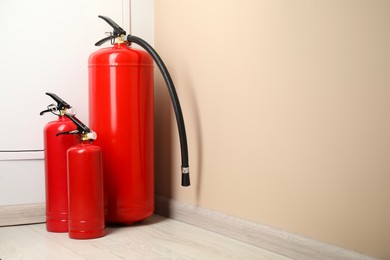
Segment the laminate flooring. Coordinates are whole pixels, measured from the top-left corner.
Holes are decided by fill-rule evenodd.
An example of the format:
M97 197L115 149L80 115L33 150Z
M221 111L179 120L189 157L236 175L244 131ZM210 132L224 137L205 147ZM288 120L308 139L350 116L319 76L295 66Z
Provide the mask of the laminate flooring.
M55 233L47 232L44 224L23 225L0 227L0 260L26 259L30 260L48 259L52 260L59 259L88 259L93 260L106 259L110 260L123 259L243 259L247 260L254 259L279 260L291 259L281 255L203 229L174 220L157 215L154 215L141 223L132 226L106 227L106 236L97 239L83 240L69 239L67 233Z

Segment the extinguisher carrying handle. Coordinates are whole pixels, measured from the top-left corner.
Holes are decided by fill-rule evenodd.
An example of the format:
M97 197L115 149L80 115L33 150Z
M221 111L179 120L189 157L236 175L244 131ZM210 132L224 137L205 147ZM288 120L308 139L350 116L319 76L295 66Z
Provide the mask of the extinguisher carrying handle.
M54 99L57 103L57 108L60 110L68 109L72 107L66 102L58 96L56 94L48 92L44 93Z
M80 132L77 130L78 129L66 132L60 132L56 133L56 136L64 135L69 134L77 134Z
M75 132L71 131L71 134L77 134L81 135L84 139L82 140L92 140L92 141L97 139L97 134L88 127L77 118L75 116L65 115L66 116L76 125L77 129Z
M64 115L66 116L76 125L77 129L67 132L60 132L55 135L57 136L66 134L70 134L79 135L81 138L81 140L86 140L93 141L97 139L97 134L84 124L78 119L74 116L66 114Z
M111 40L117 37L111 35L109 36L104 38L95 43L95 46L100 46L106 42L109 41L113 41Z
M102 19L108 23L113 29L113 35L114 37L118 37L122 35L126 35L126 31L122 28L116 23L113 20L106 16L99 15L98 17Z
M102 39L95 43L95 46L100 46L106 42L108 41L112 41L114 39L123 35L126 35L126 31L122 28L110 18L105 16L99 15L98 17L102 19L108 23L113 29L113 31L111 35Z
M129 43L134 43L140 46L146 50L152 57L159 69L166 83L172 102L176 118L178 129L179 134L181 151L182 163L182 175L181 186L189 186L190 184L189 167L188 148L185 125L182 112L180 104L176 90L174 84L170 75L167 68L161 58L151 45L150 46L147 42L140 38L132 35L128 35L121 38Z
M52 104L48 105L47 109L40 112L40 115L42 115L48 112L50 112L57 115L67 115L74 116L76 113L76 111L66 102L54 93L46 92L48 93L44 93L54 99L57 103L57 105ZM60 114L55 113L59 111L62 111L58 113Z

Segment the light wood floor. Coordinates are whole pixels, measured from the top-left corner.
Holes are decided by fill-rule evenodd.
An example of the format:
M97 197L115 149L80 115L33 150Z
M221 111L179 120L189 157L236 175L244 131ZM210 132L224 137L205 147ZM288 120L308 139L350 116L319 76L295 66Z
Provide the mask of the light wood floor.
M24 259L89 259L93 260L106 259L112 260L119 259L243 259L247 260L254 259L290 259L266 250L190 225L175 220L162 217L158 215L154 215L141 224L127 227L112 227L106 228L106 236L102 238L89 240L77 240L69 239L67 233L51 233L46 231L45 224L40 224L0 227L0 260Z

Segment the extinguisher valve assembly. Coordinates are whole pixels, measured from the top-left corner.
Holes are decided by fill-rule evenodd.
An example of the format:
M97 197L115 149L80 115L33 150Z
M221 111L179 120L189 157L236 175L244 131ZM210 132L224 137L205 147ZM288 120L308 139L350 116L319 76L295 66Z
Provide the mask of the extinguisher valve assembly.
M97 134L85 125L78 119L74 116L64 115L66 116L78 127L76 128L78 129L67 132L61 132L56 134L58 137L58 135L67 134L74 134L80 136L80 140L83 141L91 141L91 142L97 139Z
M55 94L53 93L47 92L46 95L47 95L54 99L57 103L57 105L53 104L48 105L46 110L41 111L40 114L41 115L46 114L44 113L50 112L59 116L65 116L63 115L73 116L76 114L75 110L66 102Z
M107 22L113 29L113 33L109 36L97 42L95 45L99 46L110 40L112 44L117 38L120 42L124 42L128 44L135 43L141 47L151 56L158 67L161 73L168 88L175 114L177 123L180 141L182 164L182 186L190 186L189 167L188 149L187 140L185 126L182 112L180 104L177 93L170 75L167 68L162 60L156 51L147 42L140 38L132 35L126 35L126 31L119 26L119 25L109 18L105 16L97 16Z

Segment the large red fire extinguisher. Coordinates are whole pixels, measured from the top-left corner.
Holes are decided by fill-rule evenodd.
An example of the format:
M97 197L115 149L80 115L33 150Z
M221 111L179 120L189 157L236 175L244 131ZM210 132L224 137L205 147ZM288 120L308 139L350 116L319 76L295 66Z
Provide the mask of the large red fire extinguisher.
M96 238L104 236L104 206L103 183L102 150L99 146L91 144L97 137L96 133L90 129L75 117L69 116L69 119L77 126L77 130L57 133L57 136L72 134L77 136L79 143L71 147L67 151L68 188L69 208L69 237L76 239L85 239Z
M154 108L153 59L161 71L167 85L172 101L178 125L182 157L182 186L190 186L187 141L183 117L179 101L172 80L166 67L160 57L150 45L140 38L128 34L117 24L109 18L104 16L99 16L113 28L113 33L95 44L99 46L109 40L114 45L110 48L103 48L90 55L89 62L89 112L90 126L98 132L100 137L97 143L103 150L103 157L106 204L107 209L106 222L129 224L143 220L152 214L154 210ZM135 43L147 51L130 48L131 43Z
M75 113L69 104L53 93L45 93L57 102L57 105L53 104L49 105L46 110L42 111L40 115L50 112L58 116L58 119L47 124L44 129L44 146L45 168L46 211L46 230L52 232L68 232L68 197L67 174L66 155L67 149L77 143L73 136L62 136L56 137L57 132L70 131L75 129L75 127L71 120L67 117L65 115L73 116Z

